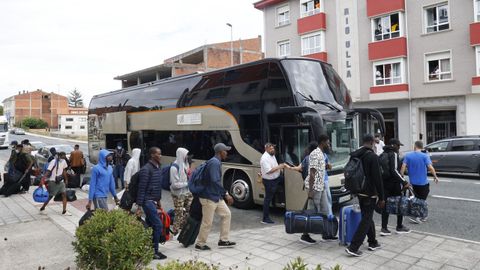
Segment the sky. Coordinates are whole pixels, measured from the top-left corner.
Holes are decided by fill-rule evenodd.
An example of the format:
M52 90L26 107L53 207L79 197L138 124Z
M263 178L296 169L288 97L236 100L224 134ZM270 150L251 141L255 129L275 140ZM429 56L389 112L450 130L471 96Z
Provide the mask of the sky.
M253 7L254 0L185 0L181 1L143 0L0 0L0 102L22 90L32 91L39 89L67 96L74 89L79 90L87 105L93 95L119 89L122 83L113 77L160 64L165 59L209 43L230 41L230 29L225 23L233 24L233 40L253 38L263 34L263 13Z

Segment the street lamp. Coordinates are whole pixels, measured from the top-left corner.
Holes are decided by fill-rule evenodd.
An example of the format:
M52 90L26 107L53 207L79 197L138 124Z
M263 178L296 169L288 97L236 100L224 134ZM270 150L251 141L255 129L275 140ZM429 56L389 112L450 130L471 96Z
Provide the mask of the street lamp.
M233 66L233 28L232 24L228 23L225 24L229 27L230 27L231 37L231 43L230 41L231 45L230 43L231 47L230 45L231 48L230 52L231 56L230 54L231 58L231 66Z

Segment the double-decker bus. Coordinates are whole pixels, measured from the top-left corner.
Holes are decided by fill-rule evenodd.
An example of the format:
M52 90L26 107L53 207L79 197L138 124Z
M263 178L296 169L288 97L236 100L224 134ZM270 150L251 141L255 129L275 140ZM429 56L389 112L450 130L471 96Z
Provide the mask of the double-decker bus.
M88 127L89 154L91 161L95 163L100 149L113 149L120 141L130 150L134 148L142 149L144 163L148 157L147 150L154 145L162 149L162 163L168 164L175 159L175 152L178 147L185 147L194 155L194 167L214 156L213 145L222 142L233 147L222 167L223 186L233 196L235 207L246 208L263 203L264 188L258 175L260 168L259 162L266 142L277 144L277 161L296 165L300 163L309 142L318 138L320 134L327 134L331 141L331 151L329 155L333 168L329 172L333 203L342 203L351 199L351 195L343 186L343 168L349 158L349 153L358 146L358 124L353 115L357 113L368 114L377 118L383 128L383 119L378 111L370 110L354 111L348 89L330 64L311 59L297 58L267 59L205 73L188 75L160 80L94 96L89 106ZM303 205L307 195L303 188L303 181L300 173L290 170L284 170L285 180L284 192L286 209L300 209Z

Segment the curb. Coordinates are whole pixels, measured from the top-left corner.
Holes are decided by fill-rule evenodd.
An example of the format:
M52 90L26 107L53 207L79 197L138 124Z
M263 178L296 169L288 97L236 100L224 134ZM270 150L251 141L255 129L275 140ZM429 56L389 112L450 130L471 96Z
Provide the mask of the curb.
M428 236L432 236L446 239L450 240L463 242L466 243L480 245L480 242L478 241L471 240L465 239L449 236L432 233L420 231L415 230L411 230L412 232L425 235Z
M88 144L88 141L84 141L69 139L62 138L58 137L48 136L37 134L35 133L25 132L26 135L35 136L43 138L54 139L58 139L72 142L77 143L83 143Z

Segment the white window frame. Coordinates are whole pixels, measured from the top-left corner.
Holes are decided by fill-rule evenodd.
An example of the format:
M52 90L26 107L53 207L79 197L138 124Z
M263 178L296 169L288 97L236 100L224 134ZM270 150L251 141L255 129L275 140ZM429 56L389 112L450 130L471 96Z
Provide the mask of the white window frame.
M425 53L424 58L425 82L436 82L449 81L453 80L453 62L451 50L446 51L434 52L429 53ZM429 61L439 61L437 67L438 65L438 71L434 71L430 72L429 67ZM441 67L441 61L449 58L449 65L450 71L443 71ZM450 74L450 77L445 79L441 77L447 75Z
M451 16L448 2L443 2L441 3L437 3L434 5L427 6L423 7L424 27L424 34L429 34L436 33L449 30L451 29L451 22L450 18ZM436 14L437 20L436 24L428 26L428 14L427 10L432 8L436 8ZM444 7L442 6L446 6L448 19L447 18L447 22L441 23L437 22L439 21L439 7ZM439 27L444 25L448 25L448 29L445 29L439 30ZM438 30L434 31L429 32L428 29L432 27L437 29Z
M287 57L291 55L291 47L290 40L285 40L277 42L277 56L280 57ZM285 45L287 46L285 50L285 54L282 54L281 46L283 45Z
M323 52L325 51L325 35L324 31L318 31L316 32L301 36L301 54L302 56L309 55L316 53ZM304 41L305 39L309 39L315 37L315 36L319 36L319 45L318 47L314 46L313 48L308 48L308 49L304 47Z
M402 12L394 12L396 13L392 13L385 15L384 15L377 17L371 19L371 29L372 39L371 37L372 42L376 42L380 41L387 40L404 36L404 13ZM380 18L382 19L384 18L388 18L389 24L390 24L388 28L387 32L382 32L381 38L380 40L376 40L376 35L375 33L377 29L377 24L376 26L375 20ZM394 32L391 32L391 25L390 16L395 15L393 14L398 14L399 20L398 30ZM398 33L398 36L394 37L392 37L392 33ZM384 37L388 34L387 38Z
M480 22L480 0L473 0L474 8L474 21L476 22Z
M476 75L479 76L480 76L480 46L476 46L475 48L476 60Z
M276 26L278 27L290 24L290 9L288 3L287 5L283 5L276 8ZM286 17L284 20L280 20L280 14L284 14L287 13Z
M325 12L324 9L324 0L318 0L319 2L320 7L318 8L314 8L305 12L302 10L304 4L309 2L313 2L316 0L300 0L300 17L302 18L310 16L323 12Z
M372 66L373 84L375 86L387 86L394 85L403 84L406 82L405 73L406 75L405 68L405 58L397 58L395 59L390 59L381 61L373 62ZM385 78L387 77L381 77L383 81L383 84L377 84L377 76L376 72L377 70L377 66L384 66L383 71L386 65L392 65L391 71L392 69L393 71L393 64L399 64L400 76L398 77L393 77L392 73L391 72L391 77ZM400 79L400 81L393 83L394 79ZM390 83L386 83L387 80L390 80Z

